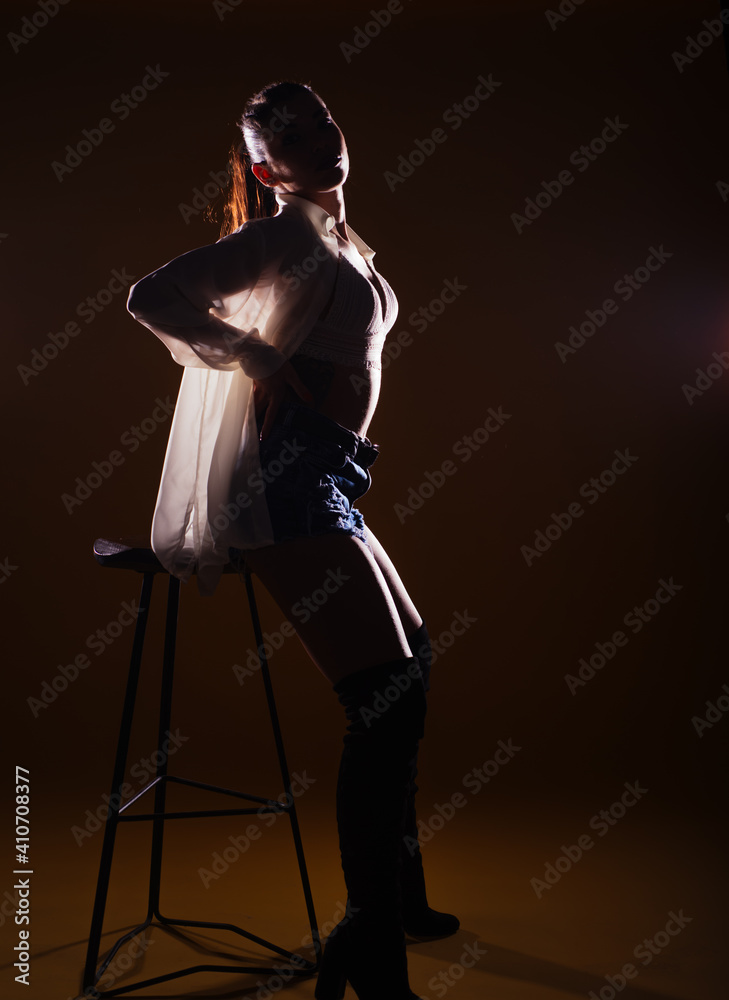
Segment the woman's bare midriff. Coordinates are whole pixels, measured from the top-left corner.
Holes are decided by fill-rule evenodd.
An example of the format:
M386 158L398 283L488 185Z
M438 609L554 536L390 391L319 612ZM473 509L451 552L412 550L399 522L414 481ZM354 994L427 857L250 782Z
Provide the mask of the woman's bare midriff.
M289 360L301 379L314 396L314 402L307 405L361 436L365 436L376 407L381 383L381 370L351 367L303 355L294 354ZM303 400L288 386L287 395L301 404Z
M311 407L361 436L365 436L376 407L381 383L381 370L347 366L303 355L294 355L289 359L304 383L316 398ZM339 241L340 254L348 257L352 263L359 258L359 254L350 241L335 229L334 232ZM302 402L289 386L286 394ZM383 299L383 312L386 307Z

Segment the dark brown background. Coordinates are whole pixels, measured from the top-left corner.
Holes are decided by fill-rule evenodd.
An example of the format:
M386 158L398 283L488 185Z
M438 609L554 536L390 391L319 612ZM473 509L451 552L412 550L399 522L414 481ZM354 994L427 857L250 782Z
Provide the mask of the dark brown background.
M62 856L69 881L94 878L101 834L79 850L70 831L108 790L131 639L129 628L36 718L27 700L86 647L86 639L138 596L139 577L99 568L91 552L96 536L149 530L170 422L162 423L71 516L60 499L165 397L176 395L182 373L159 342L126 312L123 292L26 386L17 371L119 268L139 278L178 254L217 239L219 228L199 216L186 225L178 209L224 165L245 98L272 79L309 81L328 103L348 142L352 166L346 189L347 222L377 251L376 264L398 293L401 314L389 338L409 329L415 342L389 365L370 435L382 448L362 510L397 565L434 639L447 630L456 611L478 619L435 663L421 773L423 810L452 796L468 772L493 756L498 739L511 739L523 749L488 790L481 830L511 810L529 829L575 812L535 853L525 878L636 779L648 789L660 840L679 822L709 852L726 802L726 719L698 736L691 722L727 685L726 632L729 489L726 446L728 374L688 405L682 388L729 346L726 233L727 207L715 184L728 181L726 57L719 39L680 73L670 56L719 12L715 3L585 3L552 32L539 3L410 3L348 64L339 49L369 17L367 5L242 4L219 19L209 2L96 5L73 0L16 55L6 40L2 264L4 280L5 556L15 568L2 586L6 650L5 801L12 828L11 773L15 763L32 769L34 832L45 847L39 868ZM232 670L254 645L242 584L231 576L210 601L183 587L174 723L189 739L174 766L186 775L257 789L277 780L259 677L239 685ZM270 658L291 768L318 776L305 809L321 808L329 822L343 718L333 693L293 638ZM563 679L615 631L630 608L653 597L660 578L673 578L682 591L574 697ZM553 346L661 243L674 256L564 365ZM519 550L627 447L639 460L530 568ZM382 176L476 87L479 73L503 83L394 193ZM394 510L498 405L513 416L403 525ZM152 752L161 622L153 619L131 761ZM106 115L116 122L114 132L60 183L50 165ZM566 167L576 180L519 236L509 217ZM616 115L630 127L582 174L569 164L569 155ZM109 104L158 63L169 75L126 120L109 113ZM447 277L468 287L421 335L408 322L409 315L438 295ZM697 877L716 901L724 897L726 869L709 865ZM90 890L64 896L80 932L90 916ZM277 630L282 615L259 587L264 630ZM4 5L3 36L36 7ZM38 900L37 925L50 943L58 926ZM164 603L160 582L151 613Z

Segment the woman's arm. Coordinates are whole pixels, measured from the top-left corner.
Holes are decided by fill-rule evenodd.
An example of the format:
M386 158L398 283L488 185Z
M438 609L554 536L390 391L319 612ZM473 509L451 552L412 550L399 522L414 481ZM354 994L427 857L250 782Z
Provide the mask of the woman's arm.
M257 330L241 331L217 317L208 315L206 320L200 325L170 325L162 323L156 318L151 322L133 307L127 306L139 322L151 329L167 346L176 362L185 366L214 368L220 370L233 370L239 365L251 379L260 379L274 374L286 361L285 355L261 338Z
M286 361L284 355L260 337L258 330L242 331L209 312L213 308L231 312L240 309L263 276L265 261L265 239L259 225L246 224L235 233L212 244L195 249L179 256L131 286L126 308L136 320L148 328L166 344L176 362L183 365L233 371L238 364L250 378L269 377Z

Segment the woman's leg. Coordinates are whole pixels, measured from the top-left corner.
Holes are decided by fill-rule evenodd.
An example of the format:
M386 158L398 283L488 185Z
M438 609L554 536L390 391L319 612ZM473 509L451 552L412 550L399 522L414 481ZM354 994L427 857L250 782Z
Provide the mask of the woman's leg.
M250 569L258 576L292 624L317 666L332 684L349 720L337 780L336 811L342 866L348 893L347 916L328 938L316 990L317 1000L334 1000L343 994L344 979L348 977L362 1000L410 1000L413 996L408 983L399 871L404 816L413 757L423 730L425 695L417 659L411 655L396 603L372 551L357 538L341 532L297 539L245 553Z
M422 857L418 841L418 831L415 801L417 791L418 755L417 750L410 761L409 783L404 822L404 834L401 844L401 860L400 877L402 893L402 911L405 929L411 936L424 937L444 936L454 933L460 926L458 918L453 915L432 909L428 903ZM411 599L389 556L368 525L367 536L378 564L386 580L400 617L412 655L419 659L426 693L429 689L432 649L426 626Z
M375 559L386 581L400 618L406 637L411 637L424 622L408 593L395 567L384 548L367 524L367 539L373 550Z
M393 593L374 553L357 537L340 532L300 538L245 552L247 562L295 628L300 639L321 672L334 684L343 677L369 666L411 656L401 615L405 614L406 627L416 627L420 620L403 588ZM392 565L382 549L387 573Z

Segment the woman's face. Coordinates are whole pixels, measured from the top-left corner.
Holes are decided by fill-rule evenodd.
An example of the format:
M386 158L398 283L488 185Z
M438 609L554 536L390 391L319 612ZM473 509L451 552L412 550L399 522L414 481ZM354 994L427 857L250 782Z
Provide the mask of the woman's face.
M331 191L344 183L349 171L348 153L343 134L325 107L313 94L303 93L280 104L275 108L265 136L268 154L265 161L252 164L256 176L279 193L287 192L304 196L310 193Z

